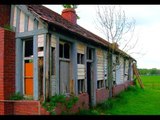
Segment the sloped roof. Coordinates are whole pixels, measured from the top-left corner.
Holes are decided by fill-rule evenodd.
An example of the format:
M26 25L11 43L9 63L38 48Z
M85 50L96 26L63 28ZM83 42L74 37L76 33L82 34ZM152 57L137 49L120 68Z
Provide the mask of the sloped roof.
M98 43L104 46L108 47L110 47L108 46L112 44L110 43L104 39L96 35L85 29L77 24L73 24L65 19L59 14L49 9L44 6L40 5L25 5L27 6L29 11L30 11L39 18L40 18L45 21L52 24L57 25L67 30L68 31L75 33L81 36L91 40L94 42ZM122 51L123 50L118 49L118 53L119 52L126 56L130 57L129 55Z

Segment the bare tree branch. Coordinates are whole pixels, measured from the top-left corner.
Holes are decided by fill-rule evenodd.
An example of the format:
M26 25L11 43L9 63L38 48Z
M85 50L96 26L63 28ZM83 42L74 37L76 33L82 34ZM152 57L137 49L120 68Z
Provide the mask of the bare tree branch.
M117 43L122 50L128 53L128 52L136 46L138 39L137 40L133 45L133 43L131 44L132 39L133 39L135 27L135 21L132 17L132 19L127 18L124 10L121 9L121 6L118 6L109 5L105 6L97 6L96 15L96 20L98 21L98 25L95 21L97 29L104 34L107 40L112 43ZM128 36L127 37L127 38L124 37Z

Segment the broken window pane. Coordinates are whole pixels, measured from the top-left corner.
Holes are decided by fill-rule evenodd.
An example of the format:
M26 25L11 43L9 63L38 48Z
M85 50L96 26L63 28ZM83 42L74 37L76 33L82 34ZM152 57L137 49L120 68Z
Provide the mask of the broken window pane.
M32 57L33 55L33 40L27 40L29 41L25 41L25 57Z
M70 47L68 43L65 43L64 46L64 58L68 58L69 60L70 57L70 53L69 55L70 51Z
M63 45L61 44L59 44L59 57L62 58L63 58Z

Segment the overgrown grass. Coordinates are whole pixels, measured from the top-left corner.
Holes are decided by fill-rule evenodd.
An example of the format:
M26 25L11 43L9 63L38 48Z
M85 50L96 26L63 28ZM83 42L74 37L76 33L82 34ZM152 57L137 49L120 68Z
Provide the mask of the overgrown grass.
M156 81L157 82L159 83L160 79L160 76L142 76L141 78L144 84L145 88L143 89L142 89L138 86L130 86L128 89L117 96L102 103L97 105L96 107L89 110L81 111L77 114L84 115L82 114L87 115L160 115L160 89L154 88L148 87L150 86L145 86L145 85L150 83L151 84Z

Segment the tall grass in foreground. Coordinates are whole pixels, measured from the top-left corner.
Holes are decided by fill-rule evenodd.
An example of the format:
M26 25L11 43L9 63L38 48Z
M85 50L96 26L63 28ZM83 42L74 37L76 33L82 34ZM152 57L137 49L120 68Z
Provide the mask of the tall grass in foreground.
M125 91L121 93L117 96L113 98L107 100L102 103L97 105L96 107L89 110L82 110L76 115L160 115L160 89L155 88L155 89L148 86L145 86L146 84L151 83L157 81L159 84L160 79L160 75L159 77L152 76L148 77L142 76L141 78L144 84L145 88L143 89L142 89L138 86L131 86Z

